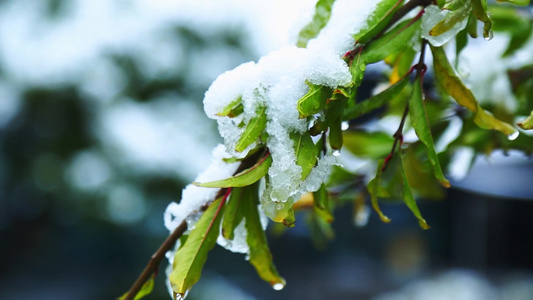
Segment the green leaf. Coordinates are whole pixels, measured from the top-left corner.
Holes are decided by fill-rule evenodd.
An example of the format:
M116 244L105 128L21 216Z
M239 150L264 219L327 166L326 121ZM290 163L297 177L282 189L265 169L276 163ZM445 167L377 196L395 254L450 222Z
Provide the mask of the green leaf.
M468 20L467 26L466 28L468 33L472 38L476 38L478 37L477 28L477 21L476 17L472 14L471 14Z
M403 199L408 208L412 211L416 218L418 219L420 227L424 229L430 229L430 227L422 216L419 210L410 187L409 182L405 169L403 160L403 156L400 149L399 155L401 162L402 167L403 187Z
M242 202L246 201L251 196L248 191L248 187L236 187L232 189L226 205L225 211L222 222L222 236L227 239L232 240L234 239L234 231L236 227L240 224L244 217L242 209Z
M378 94L375 95L368 99L358 103L354 106L352 106L344 110L343 120L350 120L358 117L382 106L400 93L408 83L409 79L406 75L397 82Z
M376 159L386 156L390 151L391 146L394 140L390 135L382 132L368 132L360 130L350 131L344 132L344 147L358 157Z
M449 62L443 48L430 46L432 51L436 78L445 91L457 101L457 103L471 111L475 112L477 110L478 104L471 90L467 88L456 74Z
M315 7L315 13L311 22L306 25L300 32L298 37L297 46L301 48L305 48L309 40L314 38L318 35L321 30L328 22L330 18L331 14L331 9L335 0L319 0Z
M289 134L294 143L294 147L296 158L296 164L302 167L301 179L305 180L315 165L317 160L318 153L318 149L314 143L308 131L302 134L294 132Z
M409 100L409 112L411 124L420 140L426 147L428 158L433 168L435 176L444 187L449 187L450 185L449 181L444 177L437 154L435 150L434 144L425 107L423 100L422 85L420 78L417 79L414 84L411 97Z
M447 1L443 7L443 9L454 11L461 8L461 7L466 5L470 5L470 0L450 0L452 1Z
M330 210L330 198L327 190L324 184L322 184L318 191L314 192L313 193L314 206L314 210L318 217L319 217L328 223L333 223L334 218Z
M173 266L173 270L169 277L171 286L174 292L183 296L185 292L189 289L199 280L203 266L206 261L208 253L214 246L218 237L221 218L224 208L222 197L212 203L203 214L191 232L186 242L175 254Z
M332 95L333 90L326 86L317 85L306 82L309 87L309 91L300 99L297 104L297 108L300 113L300 119L314 114L319 112L325 108L328 100Z
M531 0L496 0L499 2L505 3L509 3L520 6L525 6L529 5Z
M383 222L388 223L392 220L385 215L384 215L380 209L378 202L379 190L382 172L383 165L384 163L384 159L382 159L378 161L378 165L375 177L368 183L367 188L371 196L371 202L374 209L378 214L380 218Z
M315 247L319 250L325 250L327 246L327 241L334 239L335 235L334 231L330 223L326 221L316 213L313 212L309 214L308 225L309 230L311 239Z
M533 129L533 111L531 111L530 116L529 116L525 119L517 124L519 127L525 130L529 130Z
M445 91L457 101L461 106L465 107L474 113L474 120L477 125L482 128L496 130L500 131L507 135L513 135L517 130L512 126L495 118L491 113L484 110L478 103L470 89L466 87L456 74L449 62L444 51L441 47L435 47L431 46L434 60L435 75L438 81Z
M497 130L509 136L510 139L514 139L511 137L516 134L517 134L517 130L511 125L505 122L501 121L496 118L489 112L485 110L479 105L477 110L474 116L474 122L480 127L484 129Z
M419 19L413 18L414 19L406 20L398 24L392 29L382 36L368 44L363 50L361 59L368 64L375 63L383 60L390 55L398 53L410 45L413 37L418 31L419 33L421 23Z
M276 289L281 289L285 285L285 281L278 273L273 263L272 255L268 246L266 236L261 224L258 211L258 197L255 197L243 202L243 207L245 216L245 225L247 232L247 243L249 247L250 262L255 268L260 277L271 285ZM254 184L252 187L256 195L258 191L258 184Z
M154 286L154 282L155 274L154 274L145 282L137 294L135 295L134 300L138 300L143 298L148 295L152 292ZM122 300L127 298L128 292L125 293L125 294L121 296L118 300Z
M402 0L381 0L376 6L375 10L373 12L366 21L366 26L364 26L365 30L362 30L354 35L356 42L360 44L365 44L373 38L379 33L388 25L396 11L401 8L404 1Z
M361 83L363 79L365 71L366 71L366 63L362 58L362 51L357 51L355 55L349 62L349 69L352 76L352 81L350 85L352 87L358 87Z
M242 96L239 96L239 97L226 106L221 112L217 113L217 117L218 116L222 117L227 116L231 118L236 116L242 113L243 106L242 105Z
M332 106L328 110L326 114L326 118L329 125L329 133L328 137L330 146L333 150L341 150L343 143L342 119L345 103L346 105L346 97L342 100L338 100L332 103Z
M476 18L484 23L483 35L485 39L489 40L493 38L492 26L492 22L487 12L487 1L485 0L472 0L472 12L473 14Z
M267 121L266 106L262 106L257 109L256 116L250 119L249 123L236 144L235 150L238 152L242 152L249 146L257 140L266 127Z
M194 185L202 187L213 188L219 188L240 187L247 186L252 184L256 182L262 178L266 175L270 166L272 162L272 158L269 152L263 158L258 161L255 165L233 176L226 179L215 181L205 183L193 182Z
M434 26L428 33L432 36L438 36L446 32L451 29L457 24L463 21L470 16L471 7L470 2L465 3L467 4L461 6L457 9L447 15L446 18Z
M468 32L466 27L465 29L461 30L456 36L456 62L455 66L457 67L460 55L460 54L465 47L467 46L468 42Z

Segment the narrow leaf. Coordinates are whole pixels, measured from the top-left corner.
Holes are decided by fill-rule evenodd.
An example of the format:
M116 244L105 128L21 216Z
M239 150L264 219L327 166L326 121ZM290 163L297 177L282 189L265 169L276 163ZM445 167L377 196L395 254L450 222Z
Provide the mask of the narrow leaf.
M354 106L345 109L343 119L346 120L350 120L358 117L382 106L400 93L404 89L410 79L406 76L399 81L380 93L375 95L368 99L358 103Z
M493 130L497 130L509 136L511 140L516 133L517 135L517 130L511 125L505 122L501 121L496 118L489 112L485 110L479 105L477 110L474 116L474 122L481 128Z
M222 117L226 116L230 117L234 117L238 115L236 112L239 111L238 107L240 107L242 113L242 96L239 96L239 97L226 106L221 112L217 113L217 116L221 116ZM237 111L233 111L235 110L237 110Z
M380 61L393 54L398 53L410 45L413 37L420 29L420 25L421 23L419 19L413 18L414 19L406 20L398 24L384 35L368 44L363 50L361 59L368 64L375 63Z
M349 65L349 69L352 76L352 82L350 86L353 87L357 88L361 83L363 79L365 71L366 71L366 63L362 58L362 52L361 50L356 52L355 56L350 60Z
M319 0L315 7L315 13L311 22L306 25L300 32L298 37L297 46L301 48L305 48L309 40L316 37L320 31L328 22L330 18L331 14L331 9L333 4L336 0Z
M239 152L245 151L244 150L258 139L265 128L267 123L266 108L265 106L262 106L257 109L256 116L250 119L249 123L236 144L235 151Z
M533 129L533 111L531 111L530 116L529 116L525 119L517 124L519 127L525 130L529 130Z
M221 218L224 207L222 202L223 198L219 198L210 205L196 224L196 226L191 232L185 244L175 254L173 266L173 270L169 277L170 283L172 288L175 293L183 296L185 292L189 289L199 280L203 266L206 261L208 253L214 246L218 237Z
M447 15L446 18L434 26L428 33L432 36L438 36L450 30L457 24L464 21L468 18L470 14L471 8L470 2L465 3L467 4L461 6L457 9Z
M366 30L362 30L354 35L356 42L360 44L365 44L373 38L387 26L391 20L394 14L402 5L404 1L402 0L381 0L376 6L375 10L371 15L366 21L366 26L362 27L367 29Z
M313 192L314 210L318 217L329 223L333 222L334 218L330 210L330 198L326 188L323 183L317 192Z
M148 295L152 292L154 286L154 282L155 274L154 274L145 282L139 291L134 298L134 300L138 300L143 298ZM128 292L125 293L125 294L121 296L118 300L122 300L127 298Z
M492 21L487 12L487 1L485 0L472 0L472 12L473 14L476 18L484 23L483 35L485 39L489 40L493 38L492 25Z
M243 187L241 188L237 187L232 189L226 205L225 211L222 222L222 233L223 237L230 240L234 240L234 231L235 229L243 219L244 217L242 209L242 202L247 200L247 187Z
M378 161L378 165L375 177L368 183L367 188L371 196L371 202L374 209L378 214L382 222L388 223L392 220L385 215L384 215L380 209L378 202L379 187L380 185L382 172L382 168L384 163L384 159L382 159Z
M414 128L416 133L420 140L426 147L428 158L433 168L435 176L444 187L449 187L450 185L448 180L444 177L436 151L430 129L427 114L423 100L422 85L420 78L417 78L414 84L412 94L409 100L409 112L411 124Z
M484 110L478 103L470 89L466 87L456 74L449 62L444 51L441 47L435 47L431 46L434 60L435 75L438 81L448 94L454 98L460 105L465 107L474 113L474 122L480 127L486 129L498 130L507 135L513 135L517 130L509 124L497 119L490 113Z
M272 162L272 158L268 152L263 158L258 161L255 165L245 170L240 173L226 179L204 183L193 182L194 185L202 187L213 188L219 188L240 187L247 186L256 182L262 178L266 175L270 166Z
M376 159L386 156L390 151L391 146L394 140L392 136L383 132L368 132L360 130L356 130L352 131L344 132L344 147L358 157Z
M308 131L302 134L300 134L295 132L290 134L291 139L293 140L296 157L296 164L302 167L301 179L305 180L312 170L316 163L318 154L318 150L311 137Z
M445 91L457 101L457 103L471 111L475 112L477 110L478 104L471 90L466 87L456 73L449 62L443 48L430 46L432 51L436 78Z
M319 85L316 85L306 82L309 87L309 91L299 100L297 104L297 108L300 113L300 119L314 114L319 112L325 108L327 101L332 95L332 89L328 87Z
M418 219L420 227L424 229L430 229L430 227L422 216L419 210L413 195L407 176L405 169L403 160L403 156L400 149L399 155L401 162L402 169L403 185L403 199L408 208L412 211L416 218Z
M260 221L258 210L258 196L243 202L245 218L245 225L247 232L247 241L250 251L250 262L255 268L260 277L271 285L276 289L281 289L285 285L285 281L278 273L273 263L272 255L268 246L266 236ZM253 187L257 195L258 184L254 184Z

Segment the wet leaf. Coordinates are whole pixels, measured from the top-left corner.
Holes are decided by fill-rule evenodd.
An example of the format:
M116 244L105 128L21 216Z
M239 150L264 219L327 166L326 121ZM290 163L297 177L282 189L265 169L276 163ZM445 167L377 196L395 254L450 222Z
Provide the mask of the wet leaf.
M300 113L300 119L314 114L319 112L325 108L327 101L332 95L333 90L327 86L316 85L306 82L309 87L309 91L299 100L297 104L297 108Z
M403 187L403 199L408 208L412 211L416 218L418 219L420 227L424 229L430 229L430 227L422 216L419 210L410 187L408 178L405 169L403 160L403 156L400 149L399 154L400 159L402 167Z
M315 7L315 13L311 22L306 25L300 32L298 37L297 46L301 48L305 48L309 40L315 38L321 30L328 22L330 18L331 14L331 9L335 0L319 0Z
M496 130L500 131L507 135L513 134L516 130L509 124L497 119L490 113L484 110L478 103L470 89L466 87L456 74L449 62L444 51L441 47L431 47L434 59L435 75L438 81L447 93L455 99L460 105L465 107L474 113L474 120L476 124L482 128Z
M313 192L314 210L318 217L329 223L333 222L334 218L330 210L330 198L327 189L323 183L317 192Z
M493 35L492 30L492 21L487 12L487 1L485 0L472 0L472 12L473 14L476 18L484 23L483 35L485 39L489 40L492 39Z
M289 135L293 141L296 158L296 164L302 167L301 179L305 180L310 173L312 169L316 163L318 154L318 150L311 137L308 131L302 134L294 132Z
M470 16L471 7L470 2L466 2L466 3L450 13L446 17L446 18L434 26L428 33L432 36L438 36L450 30L457 24L463 21Z
M356 130L354 131L348 131L344 133L344 145L350 152L359 157L377 159L385 156L389 153L394 140L393 137L388 134L381 132L368 132L360 130Z
M238 152L242 152L249 146L257 140L265 129L267 123L266 108L265 106L262 106L257 109L256 116L250 119L249 123L248 123L246 128L239 139L236 144L235 150Z
M414 84L411 97L409 100L409 113L411 124L420 140L426 147L428 158L433 168L435 176L444 187L449 187L450 185L448 180L444 177L435 148L424 103L423 101L422 84L420 78L417 79Z
M189 289L199 280L203 266L206 261L208 253L215 245L219 232L220 223L224 208L224 205L221 205L222 197L212 203L203 214L191 232L186 242L175 254L173 266L173 270L169 277L170 283L173 290L176 294L183 295Z
M456 100L458 104L474 112L477 110L478 104L471 90L467 88L456 74L455 71L450 64L442 47L436 47L430 46L432 51L436 78L445 91Z
M365 44L373 38L379 33L388 25L392 18L394 14L402 5L404 1L402 0L381 0L376 6L375 10L371 15L366 21L366 26L364 26L365 30L362 30L354 35L356 42L360 44Z
M529 116L525 119L517 124L519 127L525 130L529 130L533 129L533 111L531 111L530 116Z
M223 117L226 116L231 117L229 118L234 117L242 113L242 96L239 96L239 97L226 106L221 112L217 113L217 116Z
M274 287L277 285L281 285L281 287L285 285L285 280L279 275L277 270L273 263L272 255L268 246L266 236L260 221L258 210L258 197L255 197L243 202L243 207L245 216L245 225L247 233L247 243L249 247L250 262L255 268L260 277ZM257 194L258 184L254 184L252 188L255 190L255 194Z
M252 184L256 182L262 178L266 175L270 166L272 162L272 158L268 152L263 158L258 161L255 165L233 176L226 179L209 182L205 183L193 182L194 185L202 187L213 188L219 188L240 187L247 186Z
M447 10L454 11L461 8L462 7L466 4L470 5L470 0L450 0L452 1L448 1L444 4L443 8Z
M480 127L484 129L497 130L509 136L511 136L518 131L511 125L505 122L501 121L496 118L489 112L483 109L482 107L478 106L478 110L476 112L474 116L474 122Z
M349 69L352 76L352 81L351 86L355 88L359 86L363 80L364 74L366 70L366 63L362 58L362 51L357 51L355 55L351 60L349 64Z
M354 119L373 110L383 106L387 101L389 101L400 93L404 89L410 79L406 76L399 81L380 93L375 95L368 99L358 103L354 106L348 108L344 110L344 114L343 119L348 120Z
M145 282L139 291L134 298L134 300L138 300L143 298L148 295L152 292L154 286L154 282L155 274L154 274ZM125 294L121 296L118 300L122 300L127 298L128 292L125 293Z
M333 150L341 150L343 143L342 118L345 101L337 101L328 111L326 118L330 118L328 119L331 120L329 127L329 133L328 137L330 146Z
M367 45L364 49L362 53L361 59L368 64L375 63L383 60L387 57L393 54L398 53L410 45L413 37L420 30L421 20L409 19L411 20L406 20L398 24L385 34Z
M378 161L378 165L375 177L368 183L367 188L371 196L371 202L374 209L378 214L380 218L383 222L388 223L392 220L385 215L384 215L380 209L378 202L379 191L381 179L383 165L384 163L384 159L382 159Z
M242 203L247 200L250 196L248 191L248 187L243 187L241 188L237 187L232 189L226 205L225 211L222 222L222 236L227 239L232 240L234 239L234 231L236 227L240 224L244 217L242 209Z

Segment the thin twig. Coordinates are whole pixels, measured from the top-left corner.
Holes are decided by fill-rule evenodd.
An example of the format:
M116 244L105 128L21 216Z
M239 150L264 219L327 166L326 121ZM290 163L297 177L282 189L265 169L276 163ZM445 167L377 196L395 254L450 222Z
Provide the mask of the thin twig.
M153 254L148 263L128 292L124 299L125 300L133 300L144 284L152 274L156 273L160 263L165 256L165 253L172 249L178 240L187 229L187 224L184 219L179 225L165 240L157 251ZM262 157L270 152L257 151L249 157L243 160L233 175L237 174L250 167ZM228 189L222 187L218 192L213 201L221 197L226 193ZM199 212L204 212L209 206L210 202L200 207Z
M394 139L393 145L389 154L385 159L382 168L382 172L386 171L389 161L393 158L395 150L398 144L401 146L403 143L403 130L408 113L409 109L409 103L407 102L403 113L401 121L397 130L393 135ZM413 67L409 73L413 71L416 67L416 77L423 81L423 76L427 70L427 66L425 64L425 52L427 43L427 39L423 39L421 46L421 51L417 65Z

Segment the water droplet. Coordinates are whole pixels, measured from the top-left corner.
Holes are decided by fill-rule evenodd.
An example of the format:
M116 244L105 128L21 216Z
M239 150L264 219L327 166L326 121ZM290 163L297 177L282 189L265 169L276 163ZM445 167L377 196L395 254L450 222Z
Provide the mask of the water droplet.
M278 291L283 289L285 285L283 284L285 283L276 283L272 286L274 290Z
M360 70L363 71L367 70L366 69L366 65L365 64L361 64L360 66Z
M516 139L519 135L519 131L518 130L513 133L509 135L508 134L508 139L512 141Z
M184 300L184 297L180 294L175 294L175 299L178 300Z
M336 157L340 156L340 150L334 150L333 152L333 156L337 156Z
M484 33L484 39L488 41L492 40L493 38L493 32L494 31L490 30L489 31Z
M345 131L346 130L349 128L349 123L347 121L343 121L341 124L341 130Z
M276 208L279 210L283 209L284 205L282 204L278 204L277 203Z

